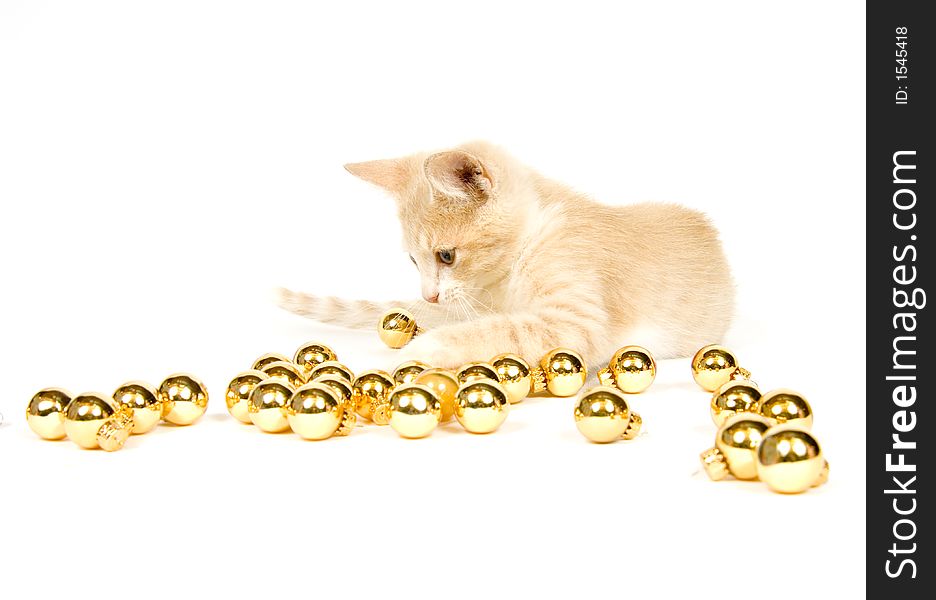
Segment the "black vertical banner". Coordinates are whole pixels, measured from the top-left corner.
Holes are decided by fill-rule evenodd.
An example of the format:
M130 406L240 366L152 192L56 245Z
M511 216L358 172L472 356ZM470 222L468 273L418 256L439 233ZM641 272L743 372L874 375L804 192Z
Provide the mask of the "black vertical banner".
M867 152L866 156L867 206L867 580L869 597L915 598L932 597L936 589L936 567L923 557L933 557L932 498L922 488L933 489L932 466L934 426L932 405L936 391L936 366L932 349L935 341L929 304L936 267L933 258L936 213L928 205L936 200L933 142L936 107L934 84L936 20L924 18L928 3L872 0L867 8Z

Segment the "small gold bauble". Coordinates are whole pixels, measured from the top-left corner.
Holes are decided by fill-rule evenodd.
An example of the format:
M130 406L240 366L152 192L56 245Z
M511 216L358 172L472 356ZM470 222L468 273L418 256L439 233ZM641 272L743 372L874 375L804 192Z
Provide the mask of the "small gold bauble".
M721 427L728 418L740 413L758 413L761 394L756 384L748 380L738 379L727 382L714 391L710 404L710 410L711 416L716 426Z
M250 393L248 407L248 414L252 423L262 430L269 433L278 433L290 429L285 410L293 394L293 390L284 380L268 379L257 384Z
M350 406L345 404L334 389L324 384L314 382L305 385L296 390L286 408L286 413L289 427L302 438L310 440L322 440L334 436L343 426L346 428L345 435L353 428L356 418Z
M461 385L477 380L489 380L498 381L497 377L497 373L493 366L487 363L479 362L473 362L461 366L455 373L456 377Z
M253 363L250 370L258 370L262 371L264 367L272 363L279 362L290 362L290 359L284 355L279 353L266 353L257 358Z
M352 386L353 397L352 404L358 415L372 421L379 407L387 405L395 384L390 374L380 370L372 370L360 374L355 380Z
M64 423L68 405L71 400L71 396L67 391L57 388L45 388L34 395L28 404L26 412L27 422L32 431L44 439L51 440L63 439L66 435Z
M707 345L696 352L691 364L693 376L698 385L707 391L712 392L731 379L733 374L738 367L737 357L728 349L719 345Z
M759 478L766 483L771 490L782 493L799 493L825 482L828 477L828 464L823 457L820 445L810 432L803 428L793 425L779 425L767 430L757 450L756 472Z
M622 392L634 394L643 392L651 385L655 378L656 372L655 362L649 351L639 346L631 345L619 349L610 360L608 368L616 386Z
M751 413L741 413L728 418L717 432L714 447L702 453L700 457L704 468L711 479L716 480L724 479L729 473L738 479L746 480L756 478L756 456L757 448L772 423L759 415Z
M201 381L192 375L184 373L179 373L168 376L161 384L158 389L159 397L163 405L163 419L175 425L189 425L195 422L205 413L208 403L208 394L207 389Z
M158 391L150 384L140 381L132 381L123 384L117 388L112 396L117 405L126 407L132 411L133 424L132 433L137 434L145 433L153 429L162 418L163 407L158 395Z
M102 394L94 393L83 393L73 398L66 410L64 426L65 432L68 438L80 446L89 449L98 448L97 434L99 429L116 413L116 407L112 400Z
M335 390L338 395L340 400L349 406L353 406L353 391L351 383L344 378L334 375L327 375L316 379L314 383L320 383L328 386Z
M389 347L395 349L403 348L417 333L417 325L414 317L409 311L399 308L395 308L386 313L379 319L377 327L378 334L381 340Z
M506 391L494 380L488 379L470 380L459 388L456 395L455 416L459 423L469 432L479 434L490 433L498 429L508 416L510 405Z
M341 363L336 361L326 361L313 368L309 377L310 382L318 379L324 376L333 375L341 377L351 383L355 380L353 372L347 367Z
M459 386L459 382L455 375L450 371L443 369L426 369L415 378L414 383L425 385L433 391L439 398L441 406L440 422L444 423L449 421L455 415L455 410L456 394Z
M308 342L297 349L294 355L293 362L299 367L302 372L304 377L308 378L312 370L318 365L324 362L333 361L337 361L337 357L334 351L327 346L317 342Z
M251 424L248 408L250 395L256 385L270 377L262 371L254 370L249 370L239 374L232 379L227 388L225 398L227 408L230 414L243 423Z
M286 382L291 387L295 389L303 385L305 382L304 376L300 368L291 362L277 361L266 365L261 369L270 379L274 379Z
M565 348L556 348L547 353L540 361L540 370L545 380L545 387L550 394L561 397L574 396L583 386L587 377L587 369L583 358L575 351Z
M494 357L490 363L497 375L497 380L508 394L508 399L511 404L519 403L531 393L533 385L532 371L530 365L521 357L515 354L505 353Z
M393 371L393 378L397 386L400 385L413 382L420 373L430 368L430 365L417 361L409 361L401 364Z
M438 426L441 415L441 401L430 388L420 384L410 383L397 387L391 396L389 410L389 424L400 436L408 438L421 438L429 435Z
M592 442L607 443L622 439L633 439L638 435L643 421L638 414L630 410L626 396L617 388L609 386L598 386L587 391L578 401L574 410L575 423L580 433Z
M772 420L777 424L790 424L810 428L813 423L813 415L811 407L805 397L795 391L787 389L776 389L765 394L760 398L759 410L760 414Z

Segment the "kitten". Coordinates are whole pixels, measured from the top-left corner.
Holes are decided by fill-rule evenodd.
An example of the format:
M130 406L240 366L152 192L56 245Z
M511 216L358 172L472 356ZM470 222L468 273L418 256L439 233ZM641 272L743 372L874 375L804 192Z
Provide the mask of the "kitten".
M579 351L591 366L605 362L617 348L631 343L645 346L658 358L687 356L703 345L721 340L732 316L734 289L729 268L716 232L703 214L672 204L648 203L625 206L605 206L535 172L490 143L472 142L447 151L345 165L349 172L384 189L395 199L404 235L404 244L421 275L423 301L379 303L315 296L281 289L281 307L319 321L361 328L374 328L380 315L394 306L411 307L421 328L427 329L401 350L400 360L417 360L449 368L512 351L534 364L547 351L560 345Z

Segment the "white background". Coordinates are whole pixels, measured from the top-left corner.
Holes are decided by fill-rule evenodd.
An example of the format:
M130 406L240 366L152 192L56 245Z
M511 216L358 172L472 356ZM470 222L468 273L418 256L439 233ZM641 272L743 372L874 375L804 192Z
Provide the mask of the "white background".
M864 583L864 8L856 3L632 3L580 2L506 9L501 2L442 3L168 2L6 2L0 3L0 259L3 265L0 430L0 591L78 598L120 595L341 594L412 597L648 595L856 597ZM342 163L439 148L473 138L495 140L530 164L609 203L672 200L706 211L720 228L738 283L739 313L726 340L763 387L793 387L809 396L833 475L828 485L793 498L771 494L761 483L711 482L698 471L698 454L714 442L706 395L692 383L687 360L663 361L654 387L634 400L647 432L633 443L587 444L573 426L571 399L536 398L517 406L500 432L482 438L448 425L422 441L404 441L388 428L360 427L348 438L311 443L242 426L226 415L222 393L228 379L265 351L289 352L308 338L329 342L352 369L393 367L394 357L372 334L327 328L276 310L268 295L274 285L348 296L417 297L418 276L402 252L391 200L344 172ZM112 455L40 440L29 432L22 412L31 394L43 386L109 391L126 379L158 380L177 369L194 372L208 383L212 398L207 415L192 428L162 427Z

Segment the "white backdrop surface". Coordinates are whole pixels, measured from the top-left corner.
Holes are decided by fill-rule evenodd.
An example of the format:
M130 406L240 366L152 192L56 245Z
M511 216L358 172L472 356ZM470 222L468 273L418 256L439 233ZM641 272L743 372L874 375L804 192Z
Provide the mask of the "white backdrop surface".
M711 598L757 589L757 597L857 597L864 583L864 11L861 4L801 2L772 6L745 3L541 3L524 8L483 1L468 4L248 2L6 2L0 4L0 255L3 267L0 356L4 377L0 406L0 591L93 599L119 591L151 597L196 591L217 596L343 594L390 597L666 595ZM656 384L633 402L645 420L645 433L635 442L601 446L586 443L573 426L571 399L538 398L516 406L500 433L475 437L450 424L422 441L404 441L388 428L360 427L348 438L312 443L239 425L224 410L225 381L265 351L287 352L310 338L330 343L353 370L391 367L395 357L371 333L328 328L277 310L268 296L275 285L353 297L417 297L418 276L401 250L392 200L343 171L342 163L439 148L477 137L494 140L542 171L610 203L671 200L706 211L720 229L738 283L739 313L726 340L762 386L798 388L813 401L816 432L833 467L829 484L796 497L774 495L760 483L710 482L698 469L698 454L714 442L706 396L692 383L687 359L661 362ZM107 392L126 379L158 380L181 369L205 379L212 397L206 417L190 428L161 427L114 455L36 439L26 427L23 410L31 394L45 385Z

